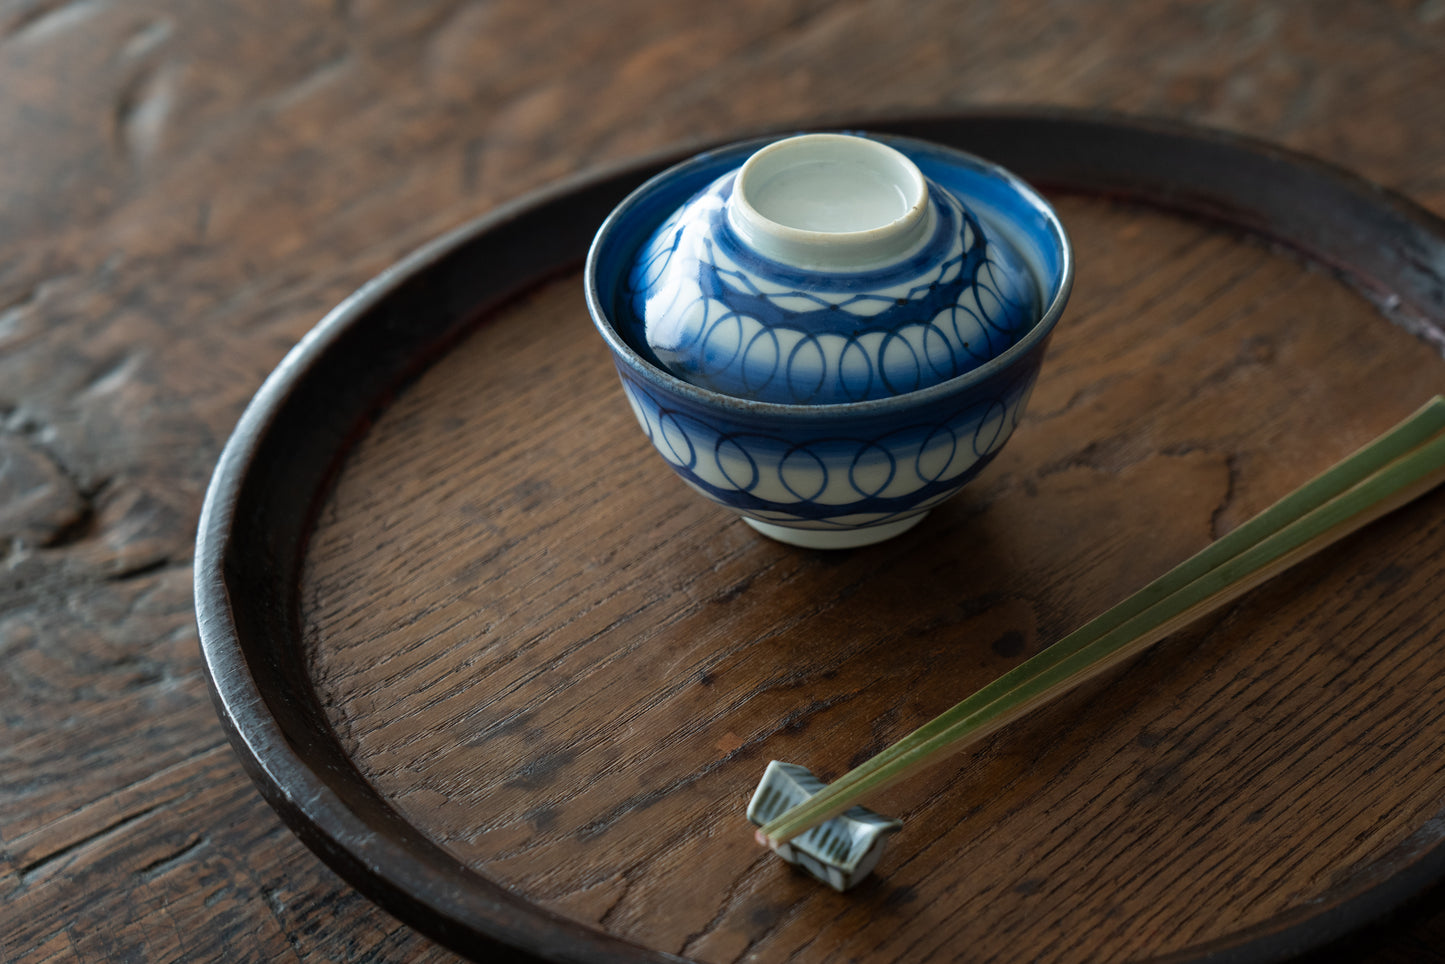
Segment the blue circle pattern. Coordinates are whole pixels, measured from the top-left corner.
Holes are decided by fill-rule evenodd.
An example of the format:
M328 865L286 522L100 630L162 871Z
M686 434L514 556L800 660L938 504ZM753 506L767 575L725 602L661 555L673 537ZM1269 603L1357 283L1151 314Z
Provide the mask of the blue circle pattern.
M1028 274L1000 241L990 241L976 218L951 192L931 186L936 230L920 251L894 265L864 273L835 275L807 274L757 255L740 243L727 224L726 205L737 173L720 177L671 215L643 246L628 278L625 302L644 329L642 338L663 366L685 380L712 390L756 400L800 404L852 402L898 395L944 381L977 367L1013 345L1039 317L1038 296Z
M756 519L797 528L846 530L886 523L925 511L950 497L979 472L1003 446L1021 419L1037 373L1036 363L1012 378L992 385L988 391L906 425L880 423L873 427L848 425L841 434L822 426L786 437L760 424L720 423L714 414L691 413L619 368L625 392L637 420L657 451L687 483L706 497Z

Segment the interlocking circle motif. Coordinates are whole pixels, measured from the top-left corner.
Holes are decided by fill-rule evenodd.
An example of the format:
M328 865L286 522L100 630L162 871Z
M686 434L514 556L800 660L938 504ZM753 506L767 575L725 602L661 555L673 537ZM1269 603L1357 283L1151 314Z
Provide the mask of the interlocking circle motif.
M948 497L974 476L1003 446L1016 426L1033 380L1011 383L994 393L937 416L935 421L888 427L876 436L819 433L794 440L770 431L722 429L677 407L624 375L624 387L633 411L654 447L681 477L712 500L761 519L816 528L847 528L908 515Z

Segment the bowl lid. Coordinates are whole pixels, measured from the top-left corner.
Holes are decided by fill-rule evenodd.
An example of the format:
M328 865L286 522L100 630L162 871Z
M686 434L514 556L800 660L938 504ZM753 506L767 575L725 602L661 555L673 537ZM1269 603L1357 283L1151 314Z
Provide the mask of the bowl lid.
M926 178L909 157L883 142L856 135L808 134L773 142L717 178L670 214L641 246L624 282L622 304L649 350L664 369L697 386L748 400L799 404L833 404L884 398L926 388L970 371L1011 347L1041 316L1039 285L1003 234L986 226L963 198Z

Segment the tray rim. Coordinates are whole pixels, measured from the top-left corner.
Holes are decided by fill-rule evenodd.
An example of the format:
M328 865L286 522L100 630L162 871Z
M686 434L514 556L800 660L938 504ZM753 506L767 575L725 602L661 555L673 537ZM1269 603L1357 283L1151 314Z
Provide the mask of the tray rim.
M202 510L195 554L196 613L208 686L228 738L253 782L294 833L347 881L401 920L463 955L524 960L680 962L686 958L643 947L531 902L467 866L407 823L345 758L305 678L294 580L283 579L279 599L269 583L298 570L317 507L352 443L400 384L441 354L496 306L581 260L595 224L577 212L604 212L655 171L720 142L686 144L555 182L439 237L376 276L334 308L290 351L248 404L217 462ZM1241 135L1187 124L1098 111L1011 108L837 119L740 133L729 141L798 130L864 129L941 141L986 155L1047 190L1107 196L1220 223L1289 247L1363 293L1390 319L1441 350L1445 342L1445 221L1405 197L1310 156ZM1275 961L1321 946L1398 906L1445 874L1444 808L1389 853L1355 871L1366 881L1329 906L1301 909L1156 961ZM401 361L369 372L303 433L331 441L288 462L286 476L302 494L288 497L267 483L279 469L263 456L299 434L293 418L331 366L379 340L409 346ZM421 330L387 325L389 309L421 295L422 282L441 286L443 320ZM488 244L503 257L494 278L459 291L446 271L468 252ZM1038 143L1062 138L1076 151L1039 153ZM1358 236L1331 235L1321 218L1358 228ZM1398 853L1401 866L1377 880L1373 871ZM312 757L323 749L344 759L319 768Z

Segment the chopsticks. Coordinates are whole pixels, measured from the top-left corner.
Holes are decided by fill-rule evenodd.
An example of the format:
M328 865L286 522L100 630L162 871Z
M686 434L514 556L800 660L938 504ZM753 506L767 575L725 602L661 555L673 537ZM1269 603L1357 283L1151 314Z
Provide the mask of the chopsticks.
M756 831L760 842L779 846L856 804L866 795L895 784L950 753L955 753L1134 655L1200 617L1228 603L1314 553L1445 482L1445 398L1436 396L1409 418L1104 613L936 717Z

